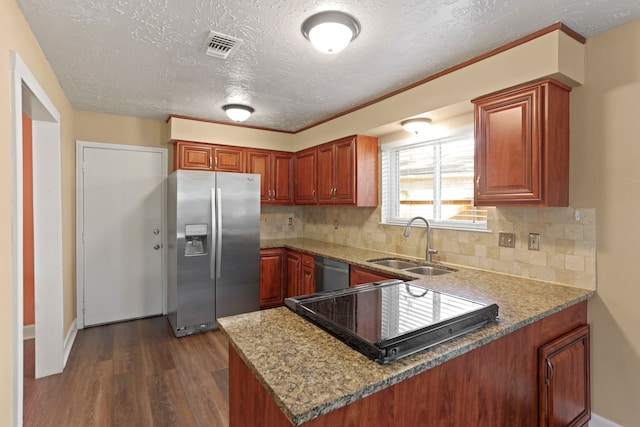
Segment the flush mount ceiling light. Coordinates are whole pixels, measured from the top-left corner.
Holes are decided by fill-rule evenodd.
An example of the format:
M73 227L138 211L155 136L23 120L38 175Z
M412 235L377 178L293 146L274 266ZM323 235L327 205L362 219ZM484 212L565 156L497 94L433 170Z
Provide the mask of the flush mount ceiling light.
M251 107L239 104L226 104L222 108L230 119L237 122L242 122L248 119L255 110Z
M325 11L313 15L309 17L302 23L301 30L304 37L311 41L312 45L318 50L324 53L331 54L339 52L345 48L349 43L357 37L360 31L360 25L356 18L343 12L337 11Z
M407 131L417 134L424 131L429 127L431 123L431 119L427 118L415 118L411 119L405 120L401 122L402 127Z

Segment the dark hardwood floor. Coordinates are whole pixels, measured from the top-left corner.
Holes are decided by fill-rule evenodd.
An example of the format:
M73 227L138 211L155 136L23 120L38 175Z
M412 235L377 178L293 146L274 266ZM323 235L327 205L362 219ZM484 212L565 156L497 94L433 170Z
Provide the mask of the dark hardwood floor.
M84 329L79 331L64 373L34 380L34 340L25 341L24 426L228 426L228 344L221 332L216 331L179 338L173 336L167 318L162 316Z

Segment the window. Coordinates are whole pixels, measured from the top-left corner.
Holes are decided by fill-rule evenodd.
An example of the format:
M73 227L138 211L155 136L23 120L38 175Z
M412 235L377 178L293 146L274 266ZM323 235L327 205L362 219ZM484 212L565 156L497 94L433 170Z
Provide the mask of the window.
M477 208L473 206L474 176L474 141L472 132L408 145L382 147L382 222L390 224L406 224L407 220L415 216L422 216L430 220L433 225L444 228L486 229L487 213L485 207Z

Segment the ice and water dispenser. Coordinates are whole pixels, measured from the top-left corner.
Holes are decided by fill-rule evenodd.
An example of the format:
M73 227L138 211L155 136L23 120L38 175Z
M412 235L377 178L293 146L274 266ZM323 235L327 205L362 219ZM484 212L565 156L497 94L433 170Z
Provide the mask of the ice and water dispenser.
M207 254L207 242L208 228L207 224L186 224L185 229L185 238L186 242L185 251L185 256L198 256Z

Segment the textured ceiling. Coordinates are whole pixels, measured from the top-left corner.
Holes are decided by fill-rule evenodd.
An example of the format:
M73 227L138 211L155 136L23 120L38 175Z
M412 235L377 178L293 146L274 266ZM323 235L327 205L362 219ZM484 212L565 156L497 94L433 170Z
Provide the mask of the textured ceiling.
M635 0L234 0L16 0L75 109L164 120L171 114L221 121L229 121L221 108L226 103L245 103L255 108L255 114L244 124L283 130L294 131L419 80L427 76L558 22L562 22L585 37L640 18L640 1ZM326 55L316 52L300 31L302 20L321 10L343 10L357 17L363 27L359 37L340 54ZM211 29L243 40L225 60L207 56L202 51L204 40Z

